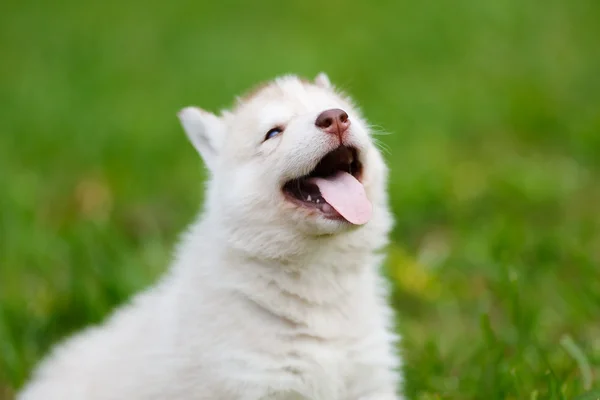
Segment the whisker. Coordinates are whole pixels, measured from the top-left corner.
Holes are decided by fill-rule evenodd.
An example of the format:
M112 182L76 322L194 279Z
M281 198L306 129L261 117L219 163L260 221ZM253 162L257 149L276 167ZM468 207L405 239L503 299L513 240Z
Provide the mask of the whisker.
M375 135L390 135L393 133L388 131L387 131L382 127L378 125L369 125L368 127L372 134Z
M386 153L386 154L391 155L391 149L388 145L381 141L375 138L372 138L374 144L381 150Z

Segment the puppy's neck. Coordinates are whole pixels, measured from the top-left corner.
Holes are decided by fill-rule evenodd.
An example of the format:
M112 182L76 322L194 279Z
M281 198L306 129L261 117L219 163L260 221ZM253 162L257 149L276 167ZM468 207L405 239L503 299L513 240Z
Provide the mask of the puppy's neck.
M347 301L358 289L376 275L382 257L376 250L386 236L379 233L377 225L364 227L336 235L317 237L300 237L286 231L277 233L265 227L256 230L226 229L220 220L214 218L214 214L205 213L191 228L180 245L175 275L192 285L212 279L214 285L231 290L259 303L258 294L263 293L273 299L283 297L293 299L293 303L304 303L323 305ZM272 310L272 312L287 314L292 311ZM263 308L276 307L272 305L260 304Z

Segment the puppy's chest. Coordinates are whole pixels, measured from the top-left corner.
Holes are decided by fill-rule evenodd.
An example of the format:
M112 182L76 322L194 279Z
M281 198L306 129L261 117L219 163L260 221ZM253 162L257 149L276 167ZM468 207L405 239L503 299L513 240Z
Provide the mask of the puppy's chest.
M281 350L274 359L273 370L277 372L270 377L269 386L273 389L278 388L270 399L284 400L297 399L339 399L344 397L348 378L352 373L353 366L352 357L352 347L345 339L325 339L312 336L301 332L296 336L291 336L278 343Z

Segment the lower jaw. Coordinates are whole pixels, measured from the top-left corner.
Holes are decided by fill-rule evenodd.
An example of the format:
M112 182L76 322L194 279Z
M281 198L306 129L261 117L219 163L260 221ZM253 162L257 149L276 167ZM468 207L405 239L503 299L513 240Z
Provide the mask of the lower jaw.
M325 202L325 203L316 204L314 203L307 203L292 197L286 195L286 200L291 203L306 210L313 211L317 213L323 217L330 220L341 221L346 221L332 206Z

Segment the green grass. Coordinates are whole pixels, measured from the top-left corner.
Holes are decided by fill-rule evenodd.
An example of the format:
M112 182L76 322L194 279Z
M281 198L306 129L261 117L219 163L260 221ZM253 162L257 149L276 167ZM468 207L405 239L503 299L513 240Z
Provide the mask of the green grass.
M600 387L600 3L596 1L470 0L347 2L172 2L147 1L45 2L7 0L0 8L0 396L9 399L41 356L63 336L99 319L164 272L177 236L192 219L201 202L203 167L179 126L174 113L191 102L212 110L228 106L236 94L264 79L290 71L311 77L322 69L361 104L371 122L392 134L378 137L389 149L386 155L392 170L391 196L397 220L387 268L395 289L393 298L402 335L407 394L414 399L570 399Z

